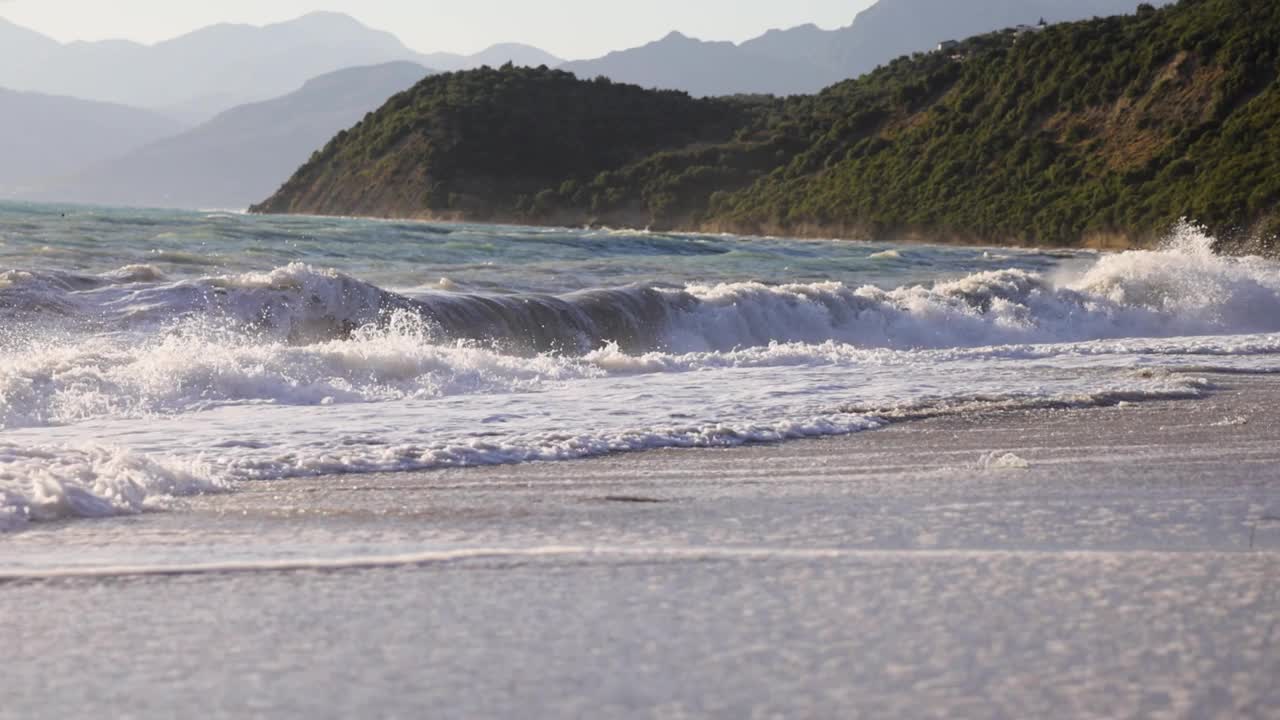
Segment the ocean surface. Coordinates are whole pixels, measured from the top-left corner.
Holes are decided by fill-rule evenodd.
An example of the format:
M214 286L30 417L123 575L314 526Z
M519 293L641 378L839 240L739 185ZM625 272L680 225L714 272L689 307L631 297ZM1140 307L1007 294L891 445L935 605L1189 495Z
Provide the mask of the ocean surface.
M1197 372L1280 370L1280 264L1259 258L1221 258L1210 252L1212 240L1188 224L1174 229L1161 250L1108 254L594 230L554 229L0 204L0 529L16 530L32 522L162 511L173 498L289 478L547 461L668 447L715 447L868 431L915 417L982 409L1134 403L1156 398L1197 398L1207 387Z

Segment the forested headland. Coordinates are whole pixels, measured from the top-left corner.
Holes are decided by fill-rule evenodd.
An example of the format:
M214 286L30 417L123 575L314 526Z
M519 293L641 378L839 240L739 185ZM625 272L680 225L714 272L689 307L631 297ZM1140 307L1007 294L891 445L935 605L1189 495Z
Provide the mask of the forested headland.
M619 226L754 233L947 240L1058 245L1143 243L1157 237L1181 217L1203 224L1230 245L1274 248L1280 214L1280 5L1274 0L1185 0L1162 9L1139 5L1136 14L1035 28L1011 29L968 39L940 51L906 57L811 96L694 99L680 92L648 90L552 70L505 67L431 76L332 140L256 211Z

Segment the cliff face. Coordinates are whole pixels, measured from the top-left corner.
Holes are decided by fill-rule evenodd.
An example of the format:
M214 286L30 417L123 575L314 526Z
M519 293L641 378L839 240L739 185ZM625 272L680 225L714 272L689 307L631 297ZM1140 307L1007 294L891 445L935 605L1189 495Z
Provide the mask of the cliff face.
M603 224L801 234L908 236L1054 244L1137 242L1155 236L1184 216L1238 242L1280 230L1280 4L1269 0L1185 0L1164 10L1142 5L1136 14L1053 26L1038 32L1005 31L969 39L952 51L910 56L814 95L781 100L699 101L677 94L575 79L548 71L493 70L429 79L335 140L259 210Z

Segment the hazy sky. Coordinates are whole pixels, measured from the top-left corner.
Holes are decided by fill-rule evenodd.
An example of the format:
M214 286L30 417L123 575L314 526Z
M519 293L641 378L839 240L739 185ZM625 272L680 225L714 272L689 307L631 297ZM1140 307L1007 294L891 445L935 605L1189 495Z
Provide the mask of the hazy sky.
M394 32L409 46L420 51L474 52L496 42L517 41L533 44L568 59L588 57L650 41L673 29L704 39L743 40L772 27L787 27L810 22L829 28L846 25L874 0L0 0L0 16L63 41L126 38L148 43L166 39L220 21L259 24L281 21L315 10L343 11L374 27Z

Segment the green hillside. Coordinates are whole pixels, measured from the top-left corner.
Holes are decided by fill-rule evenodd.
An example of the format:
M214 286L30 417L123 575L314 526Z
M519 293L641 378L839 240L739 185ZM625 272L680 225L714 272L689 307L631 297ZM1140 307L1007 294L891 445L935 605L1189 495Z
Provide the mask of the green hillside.
M1270 0L1184 0L1163 10L1140 7L1136 15L1065 24L1028 32L1006 31L970 39L953 49L906 58L812 96L780 100L693 100L679 94L584 80L547 70L488 70L430 78L335 140L260 210L622 225L752 232L1077 244L1101 240L1140 242L1156 236L1182 216L1195 219L1235 243L1274 235L1280 225L1280 4Z
M552 195L567 179L593 177L603 170L625 166L663 148L723 142L747 120L746 103L692 99L683 93L649 91L604 80L582 82L565 72L507 66L436 75L391 98L386 105L350 130L340 133L297 172L275 196L254 210L265 212L303 212L411 217L438 216L489 219L546 216L553 211Z

